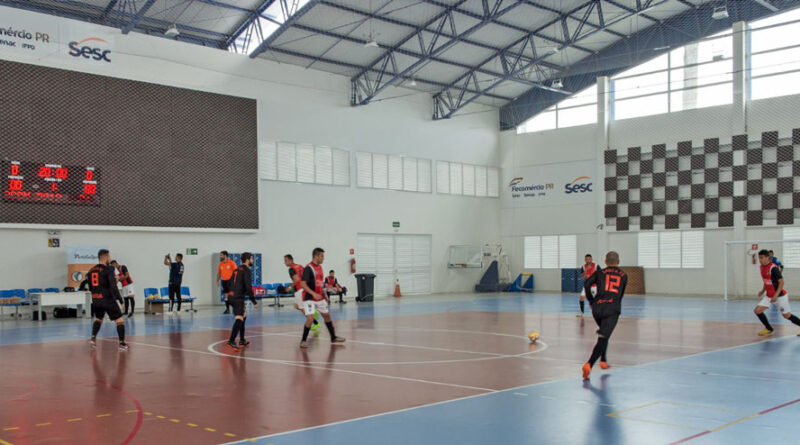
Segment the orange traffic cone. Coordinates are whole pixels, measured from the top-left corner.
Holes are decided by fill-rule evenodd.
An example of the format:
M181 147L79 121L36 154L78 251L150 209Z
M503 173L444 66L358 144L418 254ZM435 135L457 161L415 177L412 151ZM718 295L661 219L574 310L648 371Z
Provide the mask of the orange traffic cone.
M399 279L396 283L394 292L393 296L396 297L400 297L402 296L399 283Z

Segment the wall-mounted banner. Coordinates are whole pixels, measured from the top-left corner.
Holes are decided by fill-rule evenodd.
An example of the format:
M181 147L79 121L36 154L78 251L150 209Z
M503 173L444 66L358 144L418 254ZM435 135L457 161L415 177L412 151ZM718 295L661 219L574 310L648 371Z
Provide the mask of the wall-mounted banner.
M0 7L0 54L7 51L29 54L38 57L57 57L98 66L109 65L114 57L114 41L115 31L111 29L46 15L4 7Z
M502 197L503 207L521 207L584 204L593 203L597 197L596 192L599 184L594 177L597 169L594 161L573 162L514 168L504 170Z
M66 247L68 271L68 281L67 286L73 287L77 289L80 283L89 269L98 263L98 258L97 254L101 247L79 246Z

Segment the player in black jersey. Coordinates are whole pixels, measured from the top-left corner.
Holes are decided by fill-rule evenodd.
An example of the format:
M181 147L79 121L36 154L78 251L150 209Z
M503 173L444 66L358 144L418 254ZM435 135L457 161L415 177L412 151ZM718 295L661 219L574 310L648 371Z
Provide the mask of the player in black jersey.
M592 314L598 326L598 339L588 362L582 366L583 379L588 381L591 370L598 358L601 360L600 366L604 369L609 368L606 358L606 353L610 337L618 321L621 311L621 301L624 295L627 282L627 275L619 267L619 256L617 252L609 251L605 257L606 268L596 270L594 274L584 281L584 290L592 308ZM597 285L597 296L592 296L591 289L593 285Z
M249 346L249 342L244 338L245 332L246 313L245 308L245 296L248 296L254 307L257 308L258 304L252 288L252 277L250 268L253 263L252 253L246 252L241 255L241 264L234 273L233 278L233 293L229 298L235 319L229 340L226 345L238 352L241 348ZM238 333L240 340L238 346L235 341Z
M102 248L98 253L99 264L92 267L87 273L87 283L92 296L92 311L95 317L90 344L92 348L96 348L96 336L102 326L104 315L108 315L109 319L116 323L119 340L119 351L125 351L129 349L125 341L125 328L120 305L123 300L118 290L114 267L110 265L110 254L108 250Z

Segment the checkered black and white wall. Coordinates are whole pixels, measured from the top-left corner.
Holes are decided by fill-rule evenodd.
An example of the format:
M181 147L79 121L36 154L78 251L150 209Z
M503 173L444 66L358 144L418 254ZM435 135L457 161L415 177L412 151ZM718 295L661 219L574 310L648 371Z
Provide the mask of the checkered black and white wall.
M765 132L759 135L738 135L727 139L711 138L700 141L685 141L674 144L657 144L650 148L632 147L625 151L609 150L604 153L605 172L605 218L608 226L615 226L617 231L638 230L720 227L733 227L735 210L745 212L747 226L762 226L767 221L775 221L780 225L790 225L800 218L800 128L785 134L775 131Z

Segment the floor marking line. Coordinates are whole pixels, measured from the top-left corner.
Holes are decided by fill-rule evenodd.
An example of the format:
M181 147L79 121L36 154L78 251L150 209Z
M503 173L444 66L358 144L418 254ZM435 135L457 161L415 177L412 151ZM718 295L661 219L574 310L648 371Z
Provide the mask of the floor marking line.
M337 425L396 414L412 410L431 407L483 397L493 394L508 392L512 392L516 390L544 385L578 378L569 377L564 379L552 380L523 385L489 393L472 395L438 402L381 413L319 425L276 433L253 438L257 440L311 430ZM634 368L645 367L676 360L695 357L717 352L752 346L767 341L779 341L793 336L787 336L781 337L775 337L764 340L758 340L748 343L732 346L711 351L705 351L683 356L634 365L624 368L626 370ZM709 433L707 431L695 436L698 437ZM230 442L222 445L232 445L239 442ZM675 445L682 442L674 442Z
M36 427L48 426L52 424L51 422L47 422L43 423L35 424Z
M128 410L124 413L128 414L133 413L137 413L140 411L138 410Z
M196 427L199 425L192 423L187 423L186 425L190 427Z
M6 427L8 428L4 428L3 431L13 431L21 429L18 427Z
M176 423L180 423L180 420L178 419L169 419L170 422Z
M67 422L74 422L81 421L84 419L82 418L74 418L72 419L67 419Z
M740 410L735 410L723 408L693 404L685 403L681 402L665 401L660 401L659 403L663 404L679 406L696 408L708 410L725 412L734 413L743 413L750 414L750 411Z
M13 444L9 442L2 439L0 439L0 445L13 445Z
M96 415L97 418L102 418L111 416L113 414L108 413L104 414Z
M203 428L207 431L212 432L216 432L216 430L215 429L206 427L207 428Z
M650 403L630 408L606 414L606 416L610 417L614 417L618 415L623 413L641 409L661 403L660 401L655 401Z
M127 342L131 344L146 346L160 349L173 350L208 355L218 357L225 357L233 359L240 359L305 368L310 369L317 369L321 370L381 378L406 381L428 384L461 388L485 392L486 393L496 392L498 390L485 388L419 379L408 378L381 374L377 374L322 366L304 365L286 361L249 357L228 355L219 352L209 352L205 351L156 345L146 343L132 342ZM212 344L207 348L211 351L213 346L226 342L228 340L224 340Z
M607 415L607 416L618 419L629 420L647 423L676 427L686 429L701 431L708 431L704 428L691 426L687 425L671 423L665 422L639 418L623 416L616 416L618 415L611 416Z

